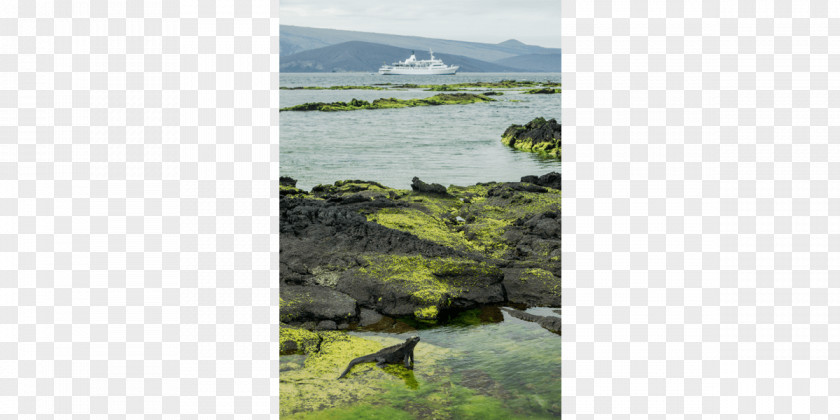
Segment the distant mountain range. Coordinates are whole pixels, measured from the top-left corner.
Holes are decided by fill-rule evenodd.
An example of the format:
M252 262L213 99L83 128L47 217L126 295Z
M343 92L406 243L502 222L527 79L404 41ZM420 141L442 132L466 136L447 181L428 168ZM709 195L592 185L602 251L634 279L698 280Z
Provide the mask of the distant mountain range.
M561 65L561 50L530 45L511 39L498 44L490 44L396 35L280 25L280 72L329 72L364 71L375 72L384 63L388 64L408 58L412 49L419 59L427 59L430 47L436 56L448 64L461 66L460 72L559 72Z

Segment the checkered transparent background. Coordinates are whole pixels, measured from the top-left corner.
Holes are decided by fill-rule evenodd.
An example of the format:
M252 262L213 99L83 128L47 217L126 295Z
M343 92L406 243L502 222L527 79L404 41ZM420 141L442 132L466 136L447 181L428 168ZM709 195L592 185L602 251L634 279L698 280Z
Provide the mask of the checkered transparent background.
M840 279L840 126L840 1L617 1L563 0L564 245L564 413L580 418L630 416L637 418L752 418L826 418L840 415L840 291L835 287Z
M277 416L276 306L277 207L277 85L275 1L54 1L13 0L0 3L0 418L19 418L56 414L96 414L194 417L198 414Z

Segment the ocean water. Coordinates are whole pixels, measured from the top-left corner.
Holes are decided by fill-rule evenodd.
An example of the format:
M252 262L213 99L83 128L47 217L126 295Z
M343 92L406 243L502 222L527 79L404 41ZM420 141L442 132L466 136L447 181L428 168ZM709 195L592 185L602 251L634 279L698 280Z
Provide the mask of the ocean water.
M561 392L561 337L544 329L536 324L515 318L502 311L503 322L467 325L457 320L452 324L396 335L402 340L414 335L421 337L420 345L429 344L456 351L457 355L442 362L452 369L450 376L437 382L429 383L421 397L428 400L443 399L436 395L451 385L462 386L490 398L477 404L470 404L468 399L451 399L447 402L455 412L462 412L461 418L503 419L520 418L538 419L559 417ZM530 308L527 312L544 316L558 316L551 308ZM390 407L407 409L396 401L392 401ZM494 407L490 413L478 414L490 407ZM376 335L395 336L391 334L363 334L359 336ZM414 369L423 369L422 360Z
M561 337L542 328L535 323L519 320L495 307L467 311L447 325L393 334L366 332L354 332L350 334L374 340L378 337L397 338L400 342L413 335L420 336L414 369L397 381L378 383L381 390L372 396L363 398L348 405L328 406L316 411L298 413L289 417L297 419L420 419L433 418L491 420L546 419L559 418L561 411ZM280 356L280 365L303 367L305 358L298 355ZM430 345L448 355L435 361L423 357L424 346L428 355ZM362 364L353 371L352 375L365 376L367 371L381 369L371 364ZM558 316L551 308L530 308L528 312L539 315ZM480 312L491 314L495 312L495 321L481 320ZM447 372L444 374L429 376L429 372ZM281 383L285 378L281 372Z
M561 95L528 95L509 89L504 95L493 97L497 102L456 105L336 112L280 112L280 173L298 179L298 188L309 189L316 185L347 179L358 179L379 182L390 187L409 188L413 177L445 185L463 185L493 181L518 181L523 175L539 175L552 171L561 172L560 160L512 149L500 143L502 133L510 124L524 124L537 117L561 119ZM446 84L482 81L493 82L507 79L561 82L560 73L460 73L448 76L384 76L366 73L281 73L280 86L372 85L382 83ZM445 92L428 92L421 89L402 90L280 90L280 108L308 102L349 101L354 98L371 101L380 97L421 98Z

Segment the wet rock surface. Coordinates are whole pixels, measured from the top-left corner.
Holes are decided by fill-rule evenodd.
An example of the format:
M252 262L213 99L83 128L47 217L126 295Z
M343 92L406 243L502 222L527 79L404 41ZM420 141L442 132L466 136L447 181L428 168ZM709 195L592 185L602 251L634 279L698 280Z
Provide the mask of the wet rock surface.
M280 249L281 320L289 324L325 330L366 327L383 322L383 315L393 324L393 318L410 317L430 322L443 321L464 310L488 304L510 303L525 306L560 306L560 174L550 173L542 176L524 177L521 182L487 183L464 187L429 184L415 178L411 190L396 190L374 182L352 180L317 186L310 192L280 195ZM294 189L295 181L286 177L280 184Z
M553 156L560 157L561 145L561 136L562 126L554 119L546 120L542 117L538 117L524 125L513 124L506 129L502 136L502 143L509 146L522 150L543 153Z
M559 334L561 333L561 328L562 322L561 318L552 316L542 316L528 313L520 310L508 308L501 308L506 312L515 317L522 320L536 323L547 330Z
M345 321L358 318L358 310L356 301L349 296L330 288L319 286L308 286L286 285L280 289L280 320L284 322L300 322L314 320L320 322L317 326L321 329L335 329L337 325L335 321Z

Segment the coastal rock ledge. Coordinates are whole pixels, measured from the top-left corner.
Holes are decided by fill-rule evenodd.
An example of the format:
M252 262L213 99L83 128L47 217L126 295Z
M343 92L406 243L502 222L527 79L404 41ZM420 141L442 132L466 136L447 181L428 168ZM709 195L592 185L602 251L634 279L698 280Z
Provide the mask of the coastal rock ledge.
M491 304L507 304L519 307L560 306L560 262L561 238L560 173L550 173L542 176L524 176L520 182L490 182L464 187L427 184L415 177L411 190L394 189L374 182L351 180L316 186L309 192L297 189L294 180L285 177L281 183L280 210L280 322L313 330L351 329L377 322L380 316L429 323L444 322L462 311Z
M554 119L546 120L542 117L538 117L523 126L515 124L508 127L502 136L502 143L508 146L521 150L540 153L556 157L561 157L561 125Z

